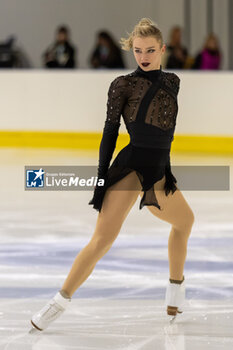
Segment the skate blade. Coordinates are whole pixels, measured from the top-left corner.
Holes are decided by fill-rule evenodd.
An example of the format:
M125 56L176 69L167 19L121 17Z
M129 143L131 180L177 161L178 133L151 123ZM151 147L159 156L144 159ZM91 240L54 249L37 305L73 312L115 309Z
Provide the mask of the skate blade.
M170 320L169 323L172 324L175 322L177 315L173 316Z
M28 333L30 334L34 334L39 332L39 330L38 330L34 327L32 327Z

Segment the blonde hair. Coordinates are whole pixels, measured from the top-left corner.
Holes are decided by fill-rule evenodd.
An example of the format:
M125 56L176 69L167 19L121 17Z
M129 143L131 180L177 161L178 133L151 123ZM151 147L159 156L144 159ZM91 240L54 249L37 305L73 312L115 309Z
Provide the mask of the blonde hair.
M134 27L133 31L130 33L127 32L128 36L128 38L121 38L119 42L121 44L121 48L126 51L130 51L130 50L133 46L133 40L134 38L139 36L140 37L154 36L160 43L160 47L164 46L163 45L163 39L162 34L156 23L154 22L149 18L142 18Z

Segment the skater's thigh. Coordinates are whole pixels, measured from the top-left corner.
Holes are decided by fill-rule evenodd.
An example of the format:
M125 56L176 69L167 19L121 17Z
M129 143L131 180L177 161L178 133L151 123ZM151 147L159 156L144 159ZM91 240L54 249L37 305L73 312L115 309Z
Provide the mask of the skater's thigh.
M98 215L94 237L103 237L107 240L108 238L111 242L117 236L124 221L138 197L141 190L141 185L138 177L135 171L132 171L122 179L108 188L106 191L103 201L101 210Z
M155 195L161 208L161 210L154 206L147 206L148 210L154 215L160 219L169 223L178 228L184 228L191 225L194 220L194 214L191 208L181 192L178 187L176 191L172 194L171 190L167 197L164 189L165 179L165 175L161 180L154 184L154 189Z

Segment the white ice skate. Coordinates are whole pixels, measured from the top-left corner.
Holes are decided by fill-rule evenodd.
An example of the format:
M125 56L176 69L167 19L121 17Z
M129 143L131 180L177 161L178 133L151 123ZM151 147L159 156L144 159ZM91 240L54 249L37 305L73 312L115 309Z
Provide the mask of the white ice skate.
M68 305L71 301L71 298L66 298L61 295L60 290L43 308L32 316L31 322L34 328L30 329L30 333L34 333L36 327L36 329L42 331L46 329L51 322L55 320L64 312Z
M171 283L169 279L168 281L168 285L167 286L165 299L165 303L167 307L167 314L172 317L170 320L171 324L175 319L177 315L178 314L183 312L183 308L185 301L185 289L186 291L185 280L183 276L183 281L181 284L175 283Z

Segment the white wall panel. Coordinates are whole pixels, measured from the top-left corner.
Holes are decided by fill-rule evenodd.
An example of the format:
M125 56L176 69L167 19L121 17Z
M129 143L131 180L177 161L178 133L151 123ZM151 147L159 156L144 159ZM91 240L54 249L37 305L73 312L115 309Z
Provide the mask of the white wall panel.
M48 72L37 70L32 71L0 72L0 99L1 111L0 122L0 130L31 130L102 131L106 117L107 99L107 92L111 81L119 75L127 73L125 71L101 72L92 72L83 70L72 72ZM180 90L178 98L179 108L176 132L182 134L233 135L233 101L232 97L233 79L233 72L192 72L176 71L181 80ZM119 131L126 132L123 120Z

